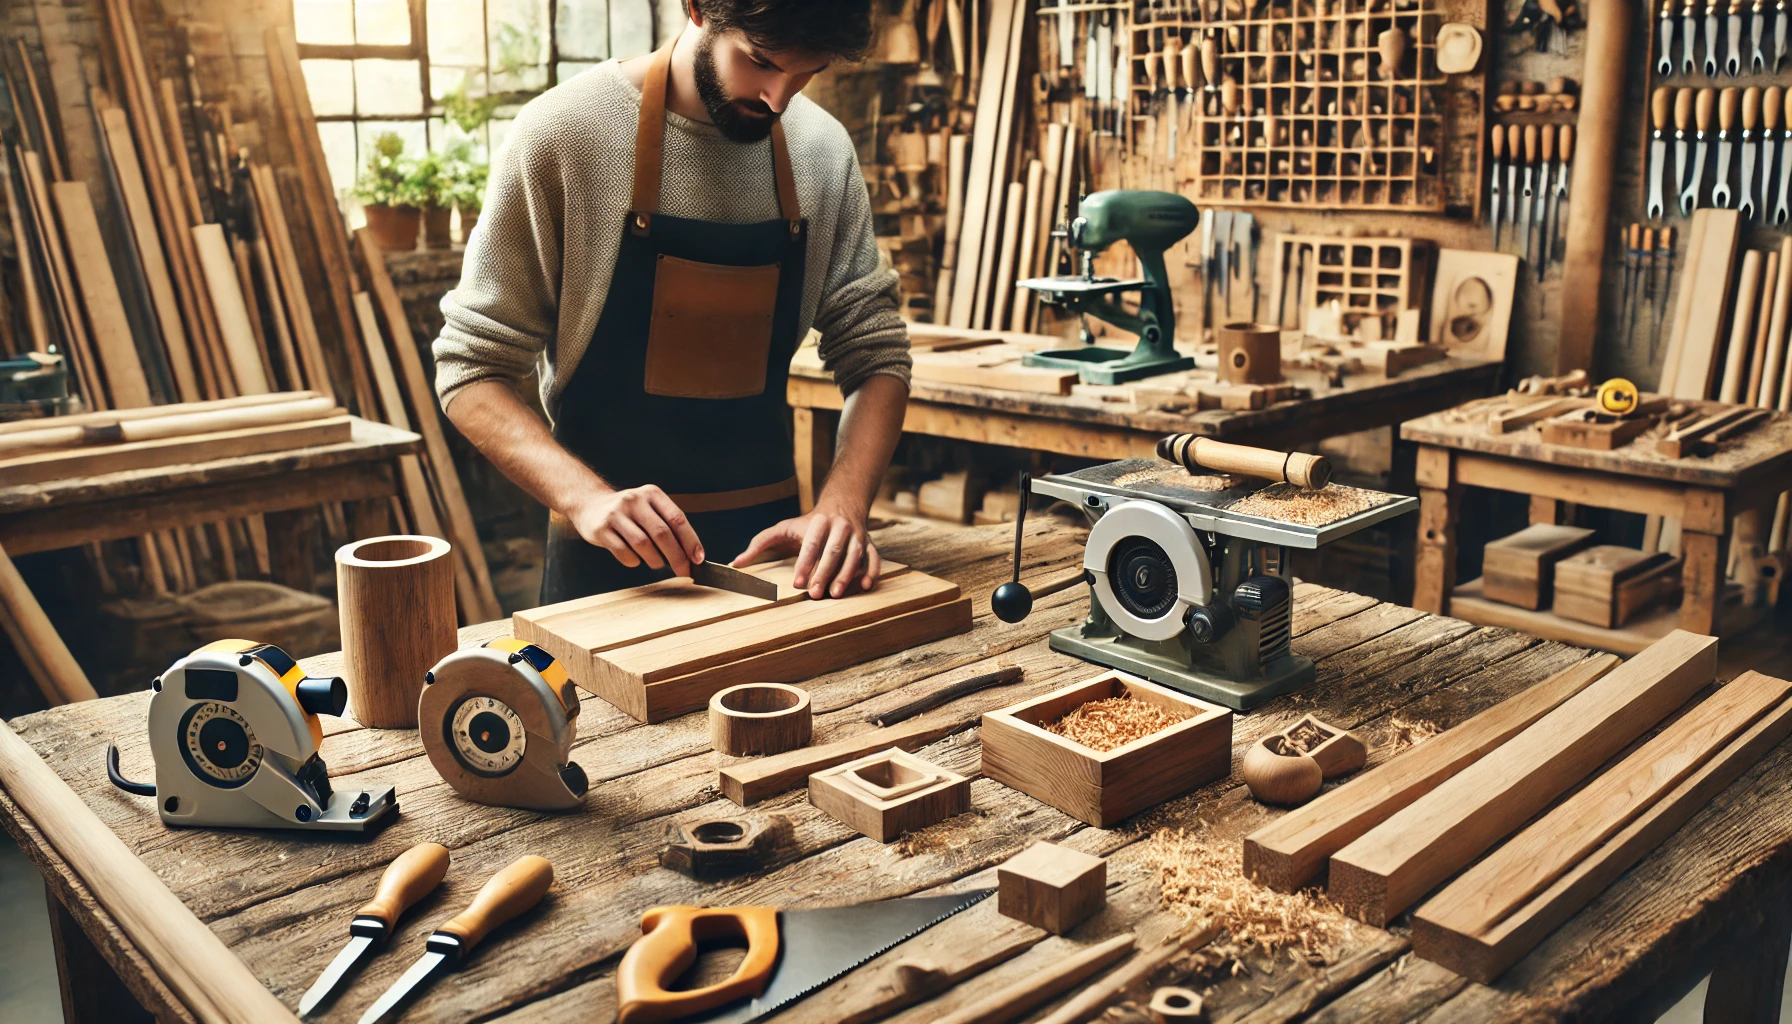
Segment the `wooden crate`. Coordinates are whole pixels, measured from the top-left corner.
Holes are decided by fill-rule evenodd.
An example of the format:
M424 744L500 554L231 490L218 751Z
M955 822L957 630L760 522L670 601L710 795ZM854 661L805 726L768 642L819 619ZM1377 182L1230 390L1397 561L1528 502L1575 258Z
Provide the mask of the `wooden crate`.
M1232 711L1124 673L1111 671L982 717L983 775L1028 794L1096 827L1106 828L1142 810L1175 797L1230 772ZM1125 695L1190 717L1168 728L1106 752L1095 751L1042 728L1082 704Z
M1575 527L1544 524L1534 524L1518 532L1487 544L1484 551L1483 573L1485 594L1489 599L1533 610L1549 606L1555 563L1590 545L1594 531Z
M1681 587L1681 559L1665 553L1650 554L1620 546L1605 545L1592 547L1557 563L1555 569L1554 610L1557 615L1604 628L1620 627L1654 604L1677 600Z

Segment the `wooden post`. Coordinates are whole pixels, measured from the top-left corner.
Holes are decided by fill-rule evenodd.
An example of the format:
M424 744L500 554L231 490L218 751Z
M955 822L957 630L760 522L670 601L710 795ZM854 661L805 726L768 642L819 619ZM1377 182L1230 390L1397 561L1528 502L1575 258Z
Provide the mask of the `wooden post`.
M1728 537L1722 534L1701 533L1688 528L1681 533L1683 599L1681 609L1680 628L1693 632L1711 635L1717 635L1724 581L1723 574Z
M1419 534L1415 568L1414 607L1434 614L1447 615L1456 575L1456 530L1462 490L1454 476L1454 451L1425 445L1419 451L1415 476L1420 492Z
M1533 494L1530 498L1529 513L1529 522L1533 524L1552 525L1559 525L1562 502L1555 499Z
M1628 52L1633 7L1629 0L1590 0L1584 6L1587 24L1583 46L1586 75L1581 89L1579 146L1573 166L1563 268L1561 325L1554 368L1557 374L1590 367L1599 323L1600 279L1604 262L1618 132L1623 112L1627 70L1635 65L1634 55Z

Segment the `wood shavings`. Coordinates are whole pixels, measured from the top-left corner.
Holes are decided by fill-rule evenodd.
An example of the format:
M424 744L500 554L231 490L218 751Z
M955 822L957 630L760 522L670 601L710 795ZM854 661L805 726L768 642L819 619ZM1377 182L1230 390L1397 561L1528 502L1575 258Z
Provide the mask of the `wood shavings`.
M1280 753L1291 755L1306 754L1334 736L1334 733L1310 722L1304 721L1283 735Z
M1385 757L1390 758L1442 732L1441 727L1429 722L1408 722L1397 718L1390 721L1390 736L1382 749Z
M1244 971L1242 957L1253 951L1275 958L1285 951L1292 957L1316 966L1334 963L1343 941L1353 934L1355 924L1315 888L1289 894L1277 892L1247 879L1242 872L1242 842L1217 840L1204 830L1159 829L1147 842L1143 853L1161 885L1163 905L1188 921L1207 917L1225 928L1225 935L1197 952L1197 966L1209 972L1225 969L1234 974Z
M1047 730L1097 752L1105 752L1166 729L1190 717L1159 706L1125 696L1118 696L1081 704L1057 720L1043 726Z
M1234 479L1227 475L1192 476L1184 466L1168 465L1120 475L1113 482L1116 487L1131 487L1147 483L1155 483L1162 486L1206 492L1224 491L1234 485Z
M1322 526L1345 519L1391 501L1395 497L1385 493L1330 483L1323 489L1310 491L1291 484L1282 483L1270 486L1229 504L1224 509L1235 513L1314 527Z

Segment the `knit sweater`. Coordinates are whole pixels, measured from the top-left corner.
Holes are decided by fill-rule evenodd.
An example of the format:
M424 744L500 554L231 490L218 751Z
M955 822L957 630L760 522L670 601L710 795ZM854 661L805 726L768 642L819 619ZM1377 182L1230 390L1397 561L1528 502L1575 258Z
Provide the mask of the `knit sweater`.
M605 304L630 201L641 93L612 60L557 86L526 104L494 159L486 204L466 246L460 284L440 302L446 323L433 345L438 396L445 408L459 389L477 380L498 379L519 383L537 367L543 406L553 420L562 393L592 338ZM849 134L837 120L799 94L782 117L802 214L808 221L806 272L798 324L800 335L819 331L819 354L842 391L849 394L874 374L909 380L908 338L896 306L897 276L879 258L864 181ZM713 126L667 112L660 211L671 216L729 223L755 223L779 217L769 138L753 144L734 143Z

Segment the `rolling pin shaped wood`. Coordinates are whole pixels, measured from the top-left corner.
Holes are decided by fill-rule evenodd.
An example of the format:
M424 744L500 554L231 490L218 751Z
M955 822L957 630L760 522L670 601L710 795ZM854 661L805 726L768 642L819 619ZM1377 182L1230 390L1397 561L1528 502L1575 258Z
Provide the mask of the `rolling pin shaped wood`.
M1180 464L1192 474L1198 474L1204 470L1238 474L1278 482L1285 482L1310 490L1317 490L1326 486L1331 476L1331 468L1326 457L1299 453L1288 453L1222 442L1189 433L1162 438L1155 447L1158 457Z

